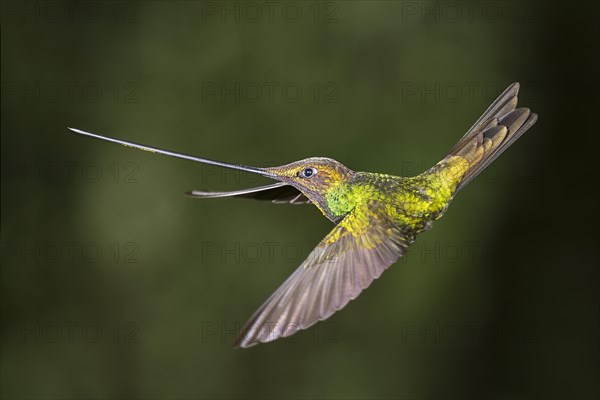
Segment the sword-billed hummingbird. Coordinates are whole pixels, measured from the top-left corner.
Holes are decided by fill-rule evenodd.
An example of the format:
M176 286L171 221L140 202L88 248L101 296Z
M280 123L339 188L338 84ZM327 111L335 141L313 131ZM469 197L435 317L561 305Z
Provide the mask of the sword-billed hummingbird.
M187 194L197 198L240 197L271 201L275 203L314 204L336 225L292 274L251 317L236 340L235 346L248 347L291 335L329 317L353 300L403 254L419 233L429 229L434 221L442 216L456 193L476 176L536 122L538 116L526 108L516 108L519 83L514 83L502 93L440 162L418 176L404 177L368 172L357 172L332 159L319 157L309 158L278 167L262 168L216 161L150 147L70 128L74 132L144 150L199 162L258 174L279 182L273 184L249 189L226 192L191 191Z

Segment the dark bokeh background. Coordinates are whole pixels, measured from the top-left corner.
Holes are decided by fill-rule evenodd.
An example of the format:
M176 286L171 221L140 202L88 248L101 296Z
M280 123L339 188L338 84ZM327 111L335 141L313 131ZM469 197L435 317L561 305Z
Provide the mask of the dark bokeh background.
M4 2L1 15L2 143L1 394L3 398L126 398L477 397L597 398L599 394L598 302L598 125L598 41L599 7L597 2L408 2L378 1L257 3L227 2ZM314 207L276 205L232 199L200 201L183 196L186 190L237 188L263 183L261 179L133 150L69 133L68 126L216 159L260 165L282 164L309 156L327 155L354 169L413 175L438 161L489 104L512 81L521 81L521 103L539 113L539 123L488 170L460 193L444 218L419 239L410 253L339 314L296 337L245 350L231 350L235 331L332 227Z

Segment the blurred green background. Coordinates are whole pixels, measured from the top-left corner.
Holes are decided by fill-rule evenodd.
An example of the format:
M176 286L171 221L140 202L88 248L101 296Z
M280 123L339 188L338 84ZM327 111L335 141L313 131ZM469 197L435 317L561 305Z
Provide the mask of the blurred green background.
M1 354L0 393L3 398L507 398L595 398L599 397L598 288L597 123L599 3L595 2L404 2L387 1L307 2L3 2L1 7L2 107L1 130L2 180ZM183 196L188 189L237 189L263 183L262 179L133 150L69 133L67 126L219 160L272 166L311 156L330 156L353 169L411 175L437 162L507 85L521 81L520 103L539 113L539 122L480 177L463 190L435 228L419 237L411 252L340 313L295 337L246 350L232 350L235 332L332 227L314 207L280 205L232 199L200 201Z

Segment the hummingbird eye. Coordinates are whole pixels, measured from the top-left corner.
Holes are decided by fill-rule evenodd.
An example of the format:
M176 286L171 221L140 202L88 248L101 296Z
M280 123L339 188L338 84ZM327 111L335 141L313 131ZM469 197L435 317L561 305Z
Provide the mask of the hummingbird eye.
M317 174L317 169L315 168L309 167L307 168L306 168L299 173L300 177L307 178L309 178Z

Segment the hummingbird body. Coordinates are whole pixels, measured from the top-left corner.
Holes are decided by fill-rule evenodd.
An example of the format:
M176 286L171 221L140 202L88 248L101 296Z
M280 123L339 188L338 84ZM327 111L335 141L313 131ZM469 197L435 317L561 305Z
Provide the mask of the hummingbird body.
M70 129L78 133L144 150L213 165L259 174L280 182L260 187L226 192L191 191L188 195L199 198L240 197L271 201L275 203L314 204L329 219L336 224L332 231L317 245L307 258L255 313L244 327L235 343L236 347L248 347L291 335L329 317L354 299L403 254L418 234L430 228L433 222L442 216L457 193L536 122L538 116L526 108L516 108L519 83L514 83L502 93L440 162L421 174L413 177L402 177L379 173L357 172L330 158L313 157L276 167L262 168L226 163L173 152L106 137L75 129Z
M378 202L385 205L386 216L402 227L405 232L418 233L431 228L431 222L441 217L451 201L457 185L463 175L463 164L457 159L451 163L447 160L428 171L415 177L403 177L378 173L348 171L342 177L338 176L339 180L329 185L324 194L313 199L308 196L317 206L328 219L337 223L358 206L370 202ZM340 164L333 160L322 158L314 158L321 161L320 171L326 168L332 168L328 163ZM316 163L309 158L303 162Z

